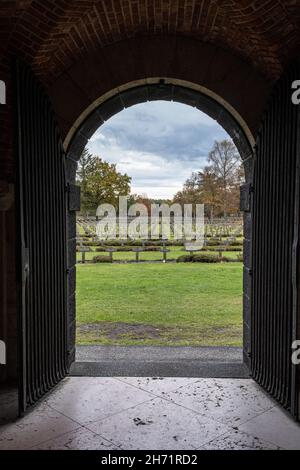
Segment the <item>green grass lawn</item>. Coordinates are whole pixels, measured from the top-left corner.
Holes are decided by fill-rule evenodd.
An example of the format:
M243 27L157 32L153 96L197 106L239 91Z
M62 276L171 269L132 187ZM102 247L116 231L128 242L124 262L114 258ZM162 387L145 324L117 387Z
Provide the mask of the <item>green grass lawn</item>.
M199 263L175 264L144 264L86 264L77 266L77 343L82 344L147 345L206 345L217 346L223 345L242 346L242 263L203 264ZM157 253L146 253L144 255L152 255Z

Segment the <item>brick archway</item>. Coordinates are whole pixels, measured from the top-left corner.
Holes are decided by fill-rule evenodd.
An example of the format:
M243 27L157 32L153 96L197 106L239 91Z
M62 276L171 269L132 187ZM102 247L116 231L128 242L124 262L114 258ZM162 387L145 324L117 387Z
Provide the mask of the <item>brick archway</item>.
M66 168L71 197L71 204L68 213L68 256L69 260L68 265L70 270L69 281L69 350L71 363L75 358L76 303L75 298L76 272L76 214L75 210L80 208L80 193L75 184L77 163L88 141L99 127L108 119L126 108L143 102L159 100L179 102L197 108L218 122L230 136L234 142L244 163L246 183L243 188L246 193L252 181L253 159L253 146L254 140L250 130L247 125L235 110L230 107L226 102L213 98L213 93L205 94L195 84L183 83L174 79L163 79L155 78L141 84L137 83L124 85L121 89L114 90L104 97L100 97L85 110L70 130L65 139L66 161ZM251 227L252 223L250 209L242 196L241 208L244 212L245 225L244 230L245 243L244 250L245 267L244 274L245 280L249 276L251 252ZM244 307L249 305L250 294L248 290L244 289L244 302L243 321L244 333L243 337L244 347L244 362L248 363L248 351L250 343L250 319L251 313L248 307Z
M119 112L131 106L149 101L162 100L179 102L197 108L219 123L231 137L237 147L242 158L245 162L252 154L252 148L255 141L250 129L239 113L226 102L209 90L205 90L195 84L170 78L151 78L130 83L113 90L109 93L96 99L78 118L66 136L64 144L68 157L76 161L81 154L88 141L97 129L108 119Z

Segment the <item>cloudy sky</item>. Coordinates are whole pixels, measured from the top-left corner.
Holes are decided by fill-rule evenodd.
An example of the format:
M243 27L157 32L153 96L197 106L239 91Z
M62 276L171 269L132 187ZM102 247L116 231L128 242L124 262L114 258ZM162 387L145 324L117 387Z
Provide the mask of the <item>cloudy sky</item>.
M215 140L220 140L228 137L225 131L213 120L195 108L174 102L156 101L137 105L120 112L102 125L89 141L88 148L90 153L101 156L104 160L117 164L117 170L132 177L131 189L132 193L145 194L152 198L172 198L175 193L182 188L184 181L190 176L192 172L201 169L206 163L206 158Z

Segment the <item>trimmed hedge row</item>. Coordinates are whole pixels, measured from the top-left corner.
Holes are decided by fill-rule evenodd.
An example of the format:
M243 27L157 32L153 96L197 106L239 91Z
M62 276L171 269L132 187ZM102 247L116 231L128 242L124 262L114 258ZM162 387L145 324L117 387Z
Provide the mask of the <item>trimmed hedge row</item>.
M176 263L206 263L237 262L242 262L243 260L242 256L237 258L237 260L227 258L209 254L196 254L192 255L183 255L177 258ZM110 256L104 255L98 255L92 258L92 263L111 263L111 259Z
M100 255L98 255L94 257L92 261L94 262L92 263L111 263L111 259L110 256Z
M180 256L177 260L178 263L196 262L207 263L214 263L227 262L231 261L228 258L224 257L220 257L215 255L205 254L194 254L192 255L186 255Z

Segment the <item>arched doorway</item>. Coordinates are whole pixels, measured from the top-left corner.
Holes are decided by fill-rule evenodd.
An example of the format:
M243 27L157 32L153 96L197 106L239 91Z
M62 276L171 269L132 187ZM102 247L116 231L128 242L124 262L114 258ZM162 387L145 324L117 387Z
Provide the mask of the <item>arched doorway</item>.
M250 130L240 115L227 103L213 93L195 84L169 78L153 78L149 80L132 83L122 86L122 90L112 90L109 94L109 99L105 96L97 99L83 112L67 135L64 145L67 153L66 164L69 177L69 184L72 192L77 195L77 209L79 209L79 195L75 185L76 165L89 139L105 120L126 108L139 103L156 100L175 101L192 106L204 112L220 124L233 140L239 152L244 163L246 183L242 188L242 192L245 196L242 200L242 209L245 215L245 232L244 257L245 261L244 272L244 277L249 277L251 253L251 213L247 196L252 180L252 164L253 160L252 147L254 140ZM74 287L75 283L75 261L73 253L69 253L69 267L71 274L69 278L69 292L71 296L69 303L69 347L70 362L75 359L75 324L76 320ZM251 312L247 308L243 314L244 342L243 356L245 364L249 362L250 328ZM68 215L68 233L76 234L76 220L74 216L75 203ZM250 305L250 292L246 291L244 295L243 305ZM74 237L72 237L73 243L70 243L70 250L75 250Z

